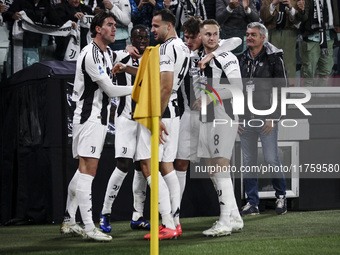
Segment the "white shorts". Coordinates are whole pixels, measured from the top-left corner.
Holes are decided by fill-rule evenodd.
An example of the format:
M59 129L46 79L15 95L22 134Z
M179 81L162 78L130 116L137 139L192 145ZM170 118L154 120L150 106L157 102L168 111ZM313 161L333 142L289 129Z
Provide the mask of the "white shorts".
M72 152L74 158L78 158L78 156L84 157L95 158L99 159L101 155L107 132L108 126L93 122L87 121L83 124L73 124L73 128L72 135L73 133Z
M201 123L200 128L199 143L198 152L198 156L204 158L216 158L220 157L224 158L231 159L231 157L238 129L238 125L234 124L231 128L230 124L217 125L213 126L213 122L206 123ZM228 120L228 123L231 123L231 121Z
M134 159L137 143L137 131L139 124L138 122L129 119L121 115L121 116L117 117L116 115L115 120L115 157L118 158L129 158Z
M189 160L192 162L199 162L199 158L197 156L197 152L199 137L200 123L199 119L200 111L184 111L184 112L180 120L179 139L177 154L176 159Z
M169 134L168 136L164 135L166 141L163 145L159 144L159 162L174 162L176 157L178 144L179 126L179 116L174 118L162 119L162 120L166 127ZM141 124L138 130L138 140L137 145L136 160L140 160L147 159L151 158L151 131L142 125Z

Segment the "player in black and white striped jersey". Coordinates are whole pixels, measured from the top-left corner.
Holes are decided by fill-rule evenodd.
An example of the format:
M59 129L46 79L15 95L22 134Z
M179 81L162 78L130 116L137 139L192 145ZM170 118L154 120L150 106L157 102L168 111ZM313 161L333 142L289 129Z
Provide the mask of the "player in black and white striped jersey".
M162 217L162 222L163 226L159 229L159 239L167 239L181 234L182 231L179 219L180 207L180 189L177 176L174 170L173 163L175 159L178 145L179 125L179 113L177 97L177 91L181 85L188 70L190 53L188 49L180 38L178 38L175 29L176 17L168 10L162 10L155 13L153 19L151 32L154 33L156 41L163 41L159 49L160 53L160 68L161 90L161 105L162 119L160 123L162 128L168 136L165 139L161 131L163 144L160 144L159 151L160 170L163 176L160 180L160 199L166 199L167 194L161 194L167 190L166 186L168 187L171 200L171 210L159 206ZM151 169L150 162L151 153L150 132L145 127L141 127L139 137L140 141L137 148L137 158L141 160L141 165L144 176L147 178L149 185L151 185L151 178L150 173ZM144 236L145 239L150 239L150 234ZM167 185L162 189L162 183Z
M183 81L188 69L189 61L189 50L184 44L182 40L178 38L175 29L176 18L169 10L165 9L154 13L151 32L153 32L156 40L164 43L159 47L160 57L160 74L161 96L161 106L162 118L160 122L160 139L162 143L159 148L160 169L162 173L159 179L159 211L162 217L162 225L159 230L159 239L171 239L181 234L181 226L179 221L180 203L180 190L177 176L173 167L173 162L176 156L178 140L179 124L179 111L177 101L177 91ZM144 175L147 179L149 186L151 186L151 131L141 125L138 134L138 141L137 145L136 160L141 160L141 168ZM123 72L128 72L135 75L138 71L131 66L122 64L116 64L113 71L118 73ZM150 234L146 234L143 238L150 239ZM170 191L171 202L170 204L169 192ZM165 140L164 134L168 135Z
M120 86L115 86L112 82L112 67L115 62L116 56L107 45L115 40L116 23L114 15L102 12L94 17L90 29L93 41L83 49L77 61L74 88L71 100L76 101L76 108L73 119L73 143L72 145L73 157L79 159L79 166L75 174L69 184L65 216L60 230L62 234L69 234L82 235L84 239L91 239L99 241L110 241L112 237L103 233L96 228L92 219L92 194L91 190L93 180L96 174L99 159L102 151L107 130L110 108L110 101L112 97L129 95L132 91L132 87ZM75 217L78 206L80 210L81 215L84 226L83 230L76 224Z
M182 27L186 44L190 51L190 61L189 70L181 87L181 95L183 99L183 105L184 111L181 117L180 122L179 142L175 165L176 173L179 180L181 195L182 198L186 183L186 175L189 164L189 161L194 162L198 162L197 151L198 146L199 128L200 124L199 117L200 112L196 110L192 109L192 105L195 100L200 97L200 90L196 87L199 86L199 77L200 65L203 65L221 54L232 50L239 46L243 41L239 38L235 37L224 40L220 40L219 47L210 54L206 55L201 61L200 58L203 53L203 48L200 33L200 25L202 22L201 17L193 16L194 17L189 17Z
M115 117L115 156L117 161L117 165L110 178L108 183L102 210L100 217L100 228L105 232L111 232L110 216L112 205L127 174L134 161L135 157L137 142L137 131L140 124L133 120L133 115L135 104L130 95L125 97L121 97L117 99L117 107ZM143 213L146 188L147 182L140 169L139 163L137 160L135 167L133 187L134 201L134 211L131 223L131 228L136 229L150 229L150 224L143 219ZM132 46L136 48L141 56L149 43L149 32L147 27L143 25L135 25L131 31L131 40ZM129 52L125 50L115 51L117 55L116 61L120 63L138 68L141 58L137 58L130 56ZM116 82L118 85L133 86L135 77L125 72L116 74Z
M193 103L193 108L197 110L201 110L202 105L206 107L206 122L202 116L201 120L199 138L198 157L204 158L207 166L220 167L220 169L228 169L236 137L238 125L214 125L214 119L222 119L230 122L239 120L237 116L233 115L233 111L231 103L232 95L228 87L234 86L238 88L243 88L240 70L236 56L230 52L226 52L214 58L207 64L204 70L200 73L202 85L209 85L217 92L212 100L208 94L202 93L200 97ZM218 171L209 174L217 192L220 206L220 216L210 229L203 231L203 234L207 236L219 236L230 235L232 231L238 230L243 228L243 221L240 215L235 198L230 173L223 171ZM214 20L205 20L200 26L200 30L204 52L203 56L212 52L218 47L219 33L219 24ZM213 99L218 99L216 103L212 103Z

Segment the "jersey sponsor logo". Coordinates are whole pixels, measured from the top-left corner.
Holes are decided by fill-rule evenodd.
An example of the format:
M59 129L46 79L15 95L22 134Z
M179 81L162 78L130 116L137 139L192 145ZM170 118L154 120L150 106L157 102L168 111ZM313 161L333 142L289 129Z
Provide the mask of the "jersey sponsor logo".
M91 146L91 153L94 154L96 150L96 147L95 146Z
M104 71L102 67L100 66L97 68L99 69L99 73L100 75L104 73Z
M189 71L189 75L193 77L194 76L200 75L199 74L199 69L197 68L190 68Z
M164 65L169 65L170 64L170 60L166 61L162 61L161 60L160 65L166 64Z
M122 153L125 154L127 153L127 147L122 147L123 150Z
M234 60L227 62L223 67L223 69L225 69L229 67L229 66L234 64L237 65L237 61L235 60Z

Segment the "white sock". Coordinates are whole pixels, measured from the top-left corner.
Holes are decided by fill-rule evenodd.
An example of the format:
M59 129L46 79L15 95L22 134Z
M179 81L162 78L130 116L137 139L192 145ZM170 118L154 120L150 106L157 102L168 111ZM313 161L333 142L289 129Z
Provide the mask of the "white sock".
M167 228L172 229L176 229L173 218L172 214L171 213L169 214L165 214L161 215L162 219L162 225L163 225Z
M70 225L72 225L76 224L76 213L78 206L77 200L76 197L76 192L77 184L79 177L79 175L80 173L78 168L75 173L68 186L68 190L66 206L66 211L70 217L69 222Z
M168 187L163 178L161 174L159 172L159 213L161 214L162 220L162 224L166 226L168 228L175 229L171 213L171 207L169 191ZM151 189L151 177L150 175L147 179L148 184ZM171 220L170 220L168 215L170 215Z
M92 219L92 195L91 191L92 187L92 184L94 177L90 175L80 173L77 185L76 192L76 196L84 226L85 231L89 231L93 229L95 226Z
M181 198L179 182L175 171L171 171L171 172L167 174L163 177L169 189L171 202L171 207L175 226L179 225L180 223L179 217L180 213L180 204Z
M118 194L118 193L123 181L127 174L116 167L111 176L108 183L102 210L101 212L103 215L108 214L112 213L111 212L112 205L114 201Z
M213 177L216 184L218 199L220 203L220 217L219 221L224 224L226 225L230 225L230 220L231 212L237 209L236 199L235 199L233 187L231 179L229 174L223 173L215 173L214 177Z
M179 182L180 188L180 197L182 201L183 194L185 189L186 183L186 179L187 171L177 171L176 169L176 174Z
M146 198L146 194L147 182L142 172L143 171L136 171L135 169L134 174L133 181L132 185L134 202L133 204L134 210L132 217L132 221L136 221L141 217L143 217L144 205L145 200Z

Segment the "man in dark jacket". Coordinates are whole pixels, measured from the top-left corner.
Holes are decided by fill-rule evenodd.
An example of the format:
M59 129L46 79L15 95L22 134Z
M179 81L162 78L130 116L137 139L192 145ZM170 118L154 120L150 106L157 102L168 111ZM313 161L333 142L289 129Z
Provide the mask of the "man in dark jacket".
M238 57L243 80L244 94L247 95L245 102L245 112L240 121L239 132L243 157L244 179L245 191L247 195L247 203L242 209L241 215L254 215L259 214L258 206L259 202L257 170L259 169L258 164L258 138L260 138L265 162L271 166L274 170L272 176L272 183L275 190L277 199L276 204L276 214L284 214L287 212L286 193L286 183L284 175L281 169L281 163L278 154L278 145L277 141L278 133L278 124L281 114L281 99L280 101L281 88L287 86L287 82L286 71L282 57L283 52L271 44L265 41L268 33L265 26L257 22L254 22L247 25L246 40L248 48L243 54ZM248 96L252 96L252 100L248 103Z
M68 1L63 1L55 6L55 11L52 15L56 17L49 17L53 24L61 26L69 20L71 20L76 23L84 17L84 15L93 15L91 7L81 3L80 0L66 0ZM63 60L67 46L69 41L69 37L55 37L56 45L56 58L59 60ZM81 28L81 36L80 40L81 44L81 49L88 44L86 38L88 30L87 28Z
M20 11L25 11L26 15L34 22L45 23L45 18L47 13L51 10L51 6L49 0L14 0L7 12L4 13L4 21L7 21L10 29L12 29L13 22L20 19L21 17ZM23 46L25 48L37 48L41 46L42 36L43 35L35 33L28 31L24 31L24 35ZM10 34L10 40L11 38L11 33Z

